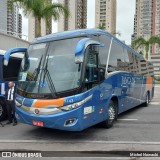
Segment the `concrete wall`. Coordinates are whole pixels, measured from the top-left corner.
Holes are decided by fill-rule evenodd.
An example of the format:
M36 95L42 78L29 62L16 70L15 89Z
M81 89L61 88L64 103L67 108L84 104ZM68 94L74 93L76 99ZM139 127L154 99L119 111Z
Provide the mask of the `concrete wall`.
M17 38L13 36L8 35L4 33L0 33L0 50L7 50L12 48L21 47L28 47L29 46L29 42L21 39L19 38Z

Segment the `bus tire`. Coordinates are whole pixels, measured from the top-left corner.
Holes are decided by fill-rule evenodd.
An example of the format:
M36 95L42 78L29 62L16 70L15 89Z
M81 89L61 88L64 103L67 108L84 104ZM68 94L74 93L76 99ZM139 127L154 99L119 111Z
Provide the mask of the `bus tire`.
M148 107L150 100L149 92L147 92L146 95L144 106L147 107Z
M117 112L117 107L114 102L114 101L111 100L108 107L108 113L107 120L103 121L102 124L103 127L108 129L112 127L116 119L117 115L116 116Z
M5 105L1 100L0 102L0 121L4 120L7 116L7 112L5 106Z

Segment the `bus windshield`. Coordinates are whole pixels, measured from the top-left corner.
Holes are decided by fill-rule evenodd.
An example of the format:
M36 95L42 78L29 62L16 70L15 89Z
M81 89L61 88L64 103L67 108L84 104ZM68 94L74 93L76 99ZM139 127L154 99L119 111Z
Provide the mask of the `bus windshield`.
M79 84L81 73L81 65L75 63L75 49L76 45L80 39L84 38L82 36L78 38L67 39L55 41L45 43L37 44L30 45L29 50L28 48L28 53L29 57L27 62L25 58L24 58L22 62L18 80L18 89L19 89L28 93L43 93L43 94L47 93L60 92L68 90L71 90L79 87L80 83Z

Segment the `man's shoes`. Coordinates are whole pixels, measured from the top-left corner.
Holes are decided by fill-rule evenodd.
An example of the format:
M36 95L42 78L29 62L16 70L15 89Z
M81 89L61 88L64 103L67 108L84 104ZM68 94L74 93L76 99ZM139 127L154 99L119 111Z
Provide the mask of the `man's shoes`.
M17 122L15 122L14 121L13 126L16 126L17 124Z
M5 124L10 124L13 123L9 121Z
M3 125L0 121L0 126L3 127L4 127L4 123Z

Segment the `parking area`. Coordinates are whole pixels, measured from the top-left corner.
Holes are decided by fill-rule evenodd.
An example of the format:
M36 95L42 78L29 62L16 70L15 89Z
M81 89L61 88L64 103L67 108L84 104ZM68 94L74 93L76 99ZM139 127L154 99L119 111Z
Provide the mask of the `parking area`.
M160 151L160 91L160 87L156 87L155 92L155 96L148 107L139 106L124 113L119 116L117 121L112 128L108 129L104 129L97 125L87 129L81 132L70 132L37 127L31 126L24 124L20 124L20 123L16 126L9 125L5 125L5 127L0 127L0 150L23 149L27 150L50 151L111 151L137 151L141 150L146 151ZM95 153L100 154L95 152Z

